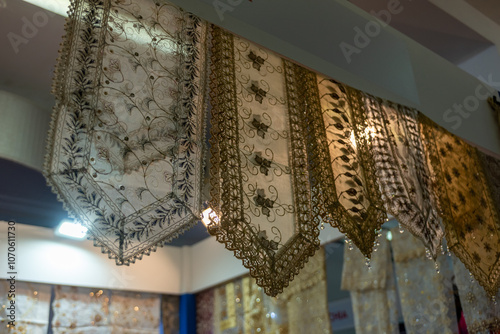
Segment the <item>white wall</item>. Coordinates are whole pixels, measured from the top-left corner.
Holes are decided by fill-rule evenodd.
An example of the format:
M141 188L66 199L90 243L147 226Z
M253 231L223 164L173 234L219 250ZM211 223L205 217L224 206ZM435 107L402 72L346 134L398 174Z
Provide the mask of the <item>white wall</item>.
M51 284L104 288L172 294L180 294L197 292L247 273L241 262L233 256L233 252L225 249L223 245L217 242L214 237L210 237L192 246L159 248L156 252L129 266L118 266L88 240L79 241L55 237L52 229L16 223L16 268L18 280ZM7 259L7 222L0 221L0 278L8 278ZM339 231L328 226L321 233L320 239L323 244L343 236Z
M107 255L100 253L100 248L94 247L92 242L88 240L79 241L55 237L52 229L16 223L16 268L18 280L54 284L107 288L175 294L179 293L181 288L182 248L168 247L161 248L156 252L129 266L116 266L114 260L107 259ZM0 222L0 277L4 279L7 275L7 222Z

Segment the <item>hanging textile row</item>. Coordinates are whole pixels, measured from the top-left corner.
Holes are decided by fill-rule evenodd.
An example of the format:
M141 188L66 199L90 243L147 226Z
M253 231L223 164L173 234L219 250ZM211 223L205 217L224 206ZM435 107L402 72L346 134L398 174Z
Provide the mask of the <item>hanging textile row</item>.
M444 235L450 249L470 271L489 295L495 295L500 286L500 161L484 154L432 122L416 110L375 97L301 67L262 47L206 22L168 2L147 0L73 0L53 86L56 100L47 149L45 177L69 212L88 228L93 242L119 264L128 265L189 229L202 217L205 168L210 168L210 232L240 259L267 294L275 296L285 288L319 247L319 226L328 223L340 230L369 258L388 213L420 240L436 261ZM206 161L206 126L210 117L210 160Z

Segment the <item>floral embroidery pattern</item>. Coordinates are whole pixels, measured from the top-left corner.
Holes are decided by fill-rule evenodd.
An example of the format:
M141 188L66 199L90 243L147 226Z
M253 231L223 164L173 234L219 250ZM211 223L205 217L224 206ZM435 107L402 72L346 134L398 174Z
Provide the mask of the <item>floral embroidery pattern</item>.
M79 0L73 2L68 20L66 37L58 64L54 87L57 102L51 127L45 173L54 190L72 213L88 227L95 244L119 264L128 264L155 250L157 246L177 236L198 221L201 208L201 193L202 161L204 142L204 98L205 76L204 72L206 25L196 17L169 3L156 3L150 0L115 1Z
M372 153L373 149L370 130L367 126L365 107L360 92L332 80L301 69L297 65L296 69L301 72L302 84L300 91L305 94L307 103L305 107L308 127L308 153L311 165L315 166L311 171L313 187L313 205L323 219L347 235L366 257L370 257L377 235L377 231L385 221L386 215L378 185L375 178L375 164Z
M266 97L266 91L265 91L261 88L259 88L257 84L253 83L252 82L251 88L250 86L251 91L255 93L255 100L262 104L264 97Z
M248 56L252 62L252 66L259 71L260 71L261 67L264 63L265 60L261 57L256 55L253 51L250 51L248 55Z
M301 105L294 81L293 65L270 53L265 53L266 65L257 72L248 54L250 49L255 48L251 43L213 26L212 73L210 84L212 112L211 145L212 166L211 170L212 198L210 205L219 218L220 222L214 221L207 229L212 234L239 258L268 295L274 296L282 291L298 272L305 262L319 246L319 224L312 214L305 142L300 129L304 122L297 106ZM249 95L247 89L250 85L254 95Z
M268 198L266 198L264 189L258 189L257 191L257 195L254 199L257 206L260 206L263 214L269 217L271 212L270 209L272 209L274 205L274 201Z
M266 132L268 131L269 127L269 126L260 121L260 117L256 116L255 115L252 121L252 126L257 129L257 134L264 139L265 139Z
M271 167L271 161L267 159L262 157L262 156L258 151L255 155L255 158L254 158L257 165L259 165L259 169L261 173L265 174L267 177L269 174L269 170Z
M414 235L422 240L435 259L444 233L441 227L437 211L437 204L432 192L430 174L425 158L422 138L418 124L418 112L365 94L368 121L370 126L377 179L381 189L386 209L391 214ZM454 174L459 174L458 170L454 170Z
M420 114L419 119L421 130L425 140L426 155L431 173L433 190L438 196L438 204L445 228L445 233L448 247L470 271L488 294L492 296L496 295L500 286L500 231L498 227L500 223L499 205L495 198L495 189L499 181L491 177L492 173L489 168L496 173L500 164L493 165L485 164L485 160L481 159L482 155L474 148ZM438 154L444 150L446 154Z

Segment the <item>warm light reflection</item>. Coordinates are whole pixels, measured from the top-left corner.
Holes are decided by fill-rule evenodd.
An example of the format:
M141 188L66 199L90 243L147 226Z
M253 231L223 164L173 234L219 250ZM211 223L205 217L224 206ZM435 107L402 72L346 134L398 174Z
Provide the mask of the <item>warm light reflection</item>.
M355 134L354 136L354 131L351 131L351 133L350 140L355 150L357 148Z
M371 126L366 126L363 131L359 133L359 136L369 141L370 142L375 136L375 129ZM357 147L356 138L354 132L355 131L351 131L350 140L352 144L354 149L358 148Z
M202 220L203 224L207 227L214 222L217 223L219 222L219 218L215 212L210 208L206 208L202 213Z

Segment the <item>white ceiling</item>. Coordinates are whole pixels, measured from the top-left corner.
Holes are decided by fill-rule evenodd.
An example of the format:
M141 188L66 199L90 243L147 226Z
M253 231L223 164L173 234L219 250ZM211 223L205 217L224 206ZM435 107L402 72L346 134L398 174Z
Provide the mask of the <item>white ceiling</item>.
M457 65L489 47L492 43L459 21L432 4L426 0L414 1L402 0L400 3L401 12L396 15L391 16L390 25L404 34L453 63ZM385 0L351 0L349 1L369 13L372 11L378 12L387 8L389 1ZM500 8L497 0L496 7L500 18ZM482 0L476 0L473 2L478 2Z
M0 36L0 89L26 97L49 113L54 101L50 93L50 89L53 71L64 29L65 18L24 1L18 0L0 0L0 31L4 32ZM401 1L405 9L399 15L394 15L390 25L441 56L453 63L458 64L487 48L491 43L461 23L427 1ZM351 0L352 3L368 12L386 9L387 0ZM480 3L483 9L491 12L491 8L498 8L498 1L468 0L471 2ZM35 30L23 29L27 22L34 23L34 17L39 19L48 18L46 23L38 27L33 25ZM13 40L20 38L18 45L13 46ZM58 0L55 2L66 2L63 0Z
M0 51L0 89L5 90L26 97L47 112L50 112L54 101L50 93L51 83L54 67L64 31L65 18L20 0L2 0L5 6L0 8ZM23 28L27 22L33 23L33 16L43 24L43 17L47 18L47 23L39 27L32 25L36 29ZM14 42L19 40L23 42L19 45Z

